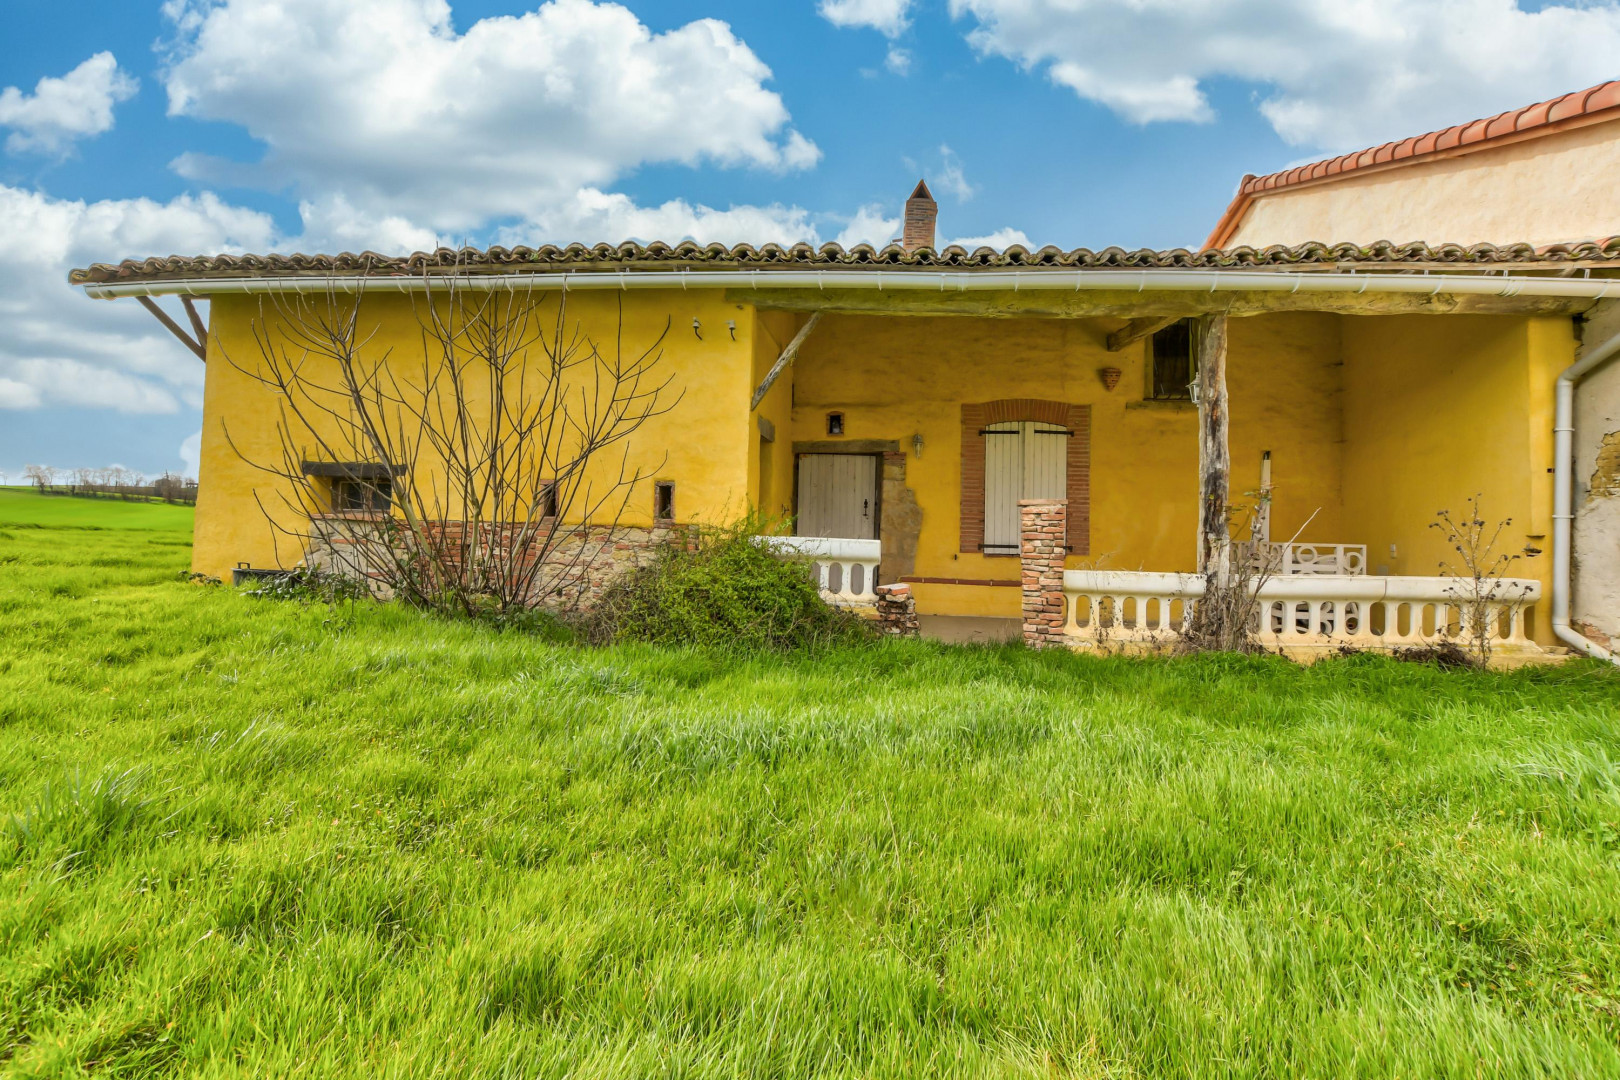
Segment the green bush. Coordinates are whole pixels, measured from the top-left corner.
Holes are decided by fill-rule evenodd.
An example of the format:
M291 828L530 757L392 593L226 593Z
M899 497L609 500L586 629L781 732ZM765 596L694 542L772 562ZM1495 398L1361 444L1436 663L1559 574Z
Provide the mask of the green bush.
M821 597L808 560L779 555L761 543L756 534L759 522L748 521L732 527L700 530L690 547L664 549L653 561L616 581L582 622L582 637L595 644L628 641L740 649L744 651L785 651L868 639L871 631L857 615L828 605Z

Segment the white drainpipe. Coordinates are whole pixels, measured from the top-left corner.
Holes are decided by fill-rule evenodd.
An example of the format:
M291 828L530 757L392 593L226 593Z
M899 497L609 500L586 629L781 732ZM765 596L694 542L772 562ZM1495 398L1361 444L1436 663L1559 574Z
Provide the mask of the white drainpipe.
M1620 664L1620 657L1578 633L1570 626L1574 468L1573 449L1575 386L1583 377L1620 353L1620 333L1598 346L1557 376L1555 395L1555 487L1553 573L1552 580L1552 625L1556 637L1587 655Z

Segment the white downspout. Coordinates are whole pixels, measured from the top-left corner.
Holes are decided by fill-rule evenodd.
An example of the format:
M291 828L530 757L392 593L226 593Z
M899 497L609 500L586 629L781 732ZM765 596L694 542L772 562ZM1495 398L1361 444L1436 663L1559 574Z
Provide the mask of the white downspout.
M1557 378L1555 392L1555 489L1552 594L1552 628L1557 637L1586 655L1620 664L1620 657L1578 633L1570 627L1574 464L1573 450L1574 390L1580 379L1620 353L1620 333L1604 342L1561 373Z

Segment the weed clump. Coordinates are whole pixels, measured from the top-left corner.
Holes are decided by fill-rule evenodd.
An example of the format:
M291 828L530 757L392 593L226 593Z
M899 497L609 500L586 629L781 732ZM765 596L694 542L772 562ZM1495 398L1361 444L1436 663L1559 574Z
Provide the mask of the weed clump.
M823 601L810 562L773 551L756 536L753 522L729 527L699 530L690 546L665 548L648 564L621 577L605 591L596 606L580 620L581 638L595 645L626 641L780 652L870 639L870 632L861 618Z
M351 575L303 568L267 575L251 588L243 590L245 595L262 599L288 600L309 603L339 604L372 598L367 582Z

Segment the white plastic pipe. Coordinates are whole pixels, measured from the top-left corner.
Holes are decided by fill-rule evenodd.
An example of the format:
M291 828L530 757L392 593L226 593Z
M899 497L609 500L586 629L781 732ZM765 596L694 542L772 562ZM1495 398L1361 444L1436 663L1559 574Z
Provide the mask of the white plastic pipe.
M1574 461L1573 450L1575 387L1582 378L1620 353L1620 333L1604 342L1558 375L1555 386L1555 490L1552 595L1552 628L1559 639L1588 655L1620 664L1620 657L1575 631L1570 624L1571 595Z
M1620 279L1437 273L1146 269L1142 270L1076 270L1066 269L909 271L905 270L742 270L714 271L659 270L527 273L485 272L455 274L341 275L262 277L225 277L83 284L87 295L96 298L173 295L200 296L252 293L398 292L449 291L730 288L735 289L868 289L880 291L1045 291L1230 292L1234 291L1392 293L1421 295L1544 296L1597 300L1620 295Z

